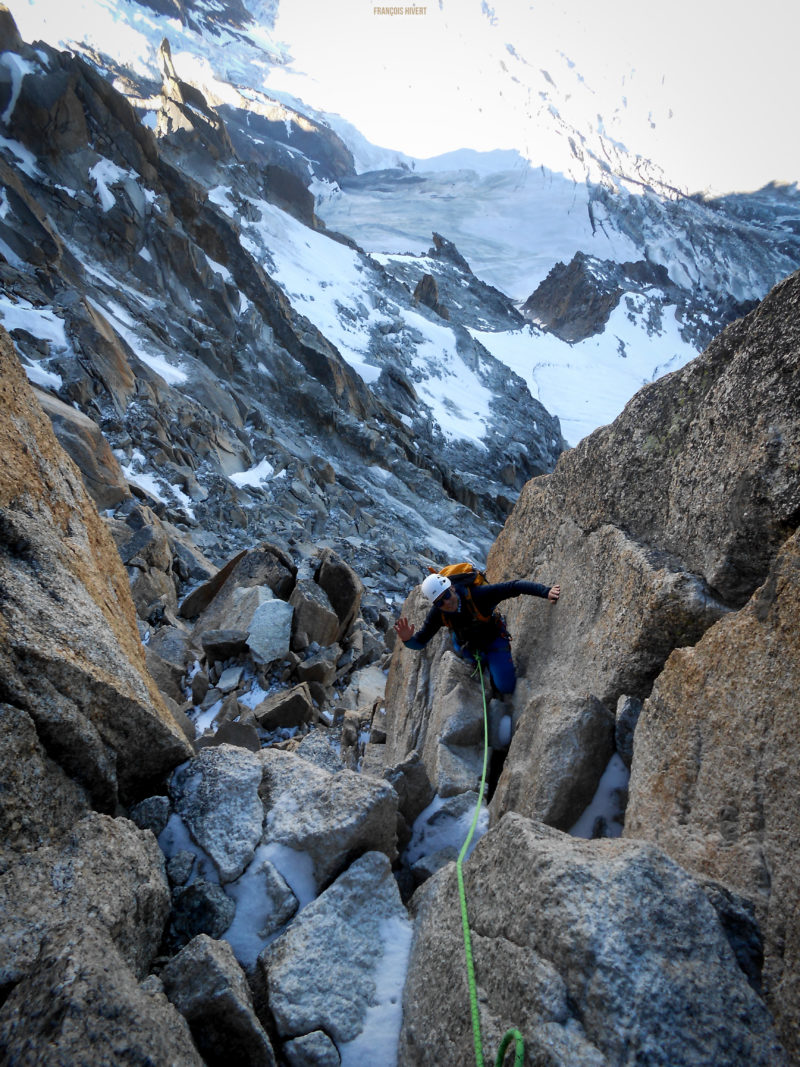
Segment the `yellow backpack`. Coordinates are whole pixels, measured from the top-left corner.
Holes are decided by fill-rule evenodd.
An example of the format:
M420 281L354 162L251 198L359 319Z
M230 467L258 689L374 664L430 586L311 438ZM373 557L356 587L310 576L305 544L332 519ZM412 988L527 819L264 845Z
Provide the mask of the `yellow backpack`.
M492 616L481 613L475 604L471 594L471 586L489 584L485 573L477 568L471 562L462 562L445 566L437 571L435 568L429 567L430 573L437 573L449 578L452 584L460 589L465 595L463 599L475 619L482 622L489 622ZM445 614L444 620L446 625L451 625Z

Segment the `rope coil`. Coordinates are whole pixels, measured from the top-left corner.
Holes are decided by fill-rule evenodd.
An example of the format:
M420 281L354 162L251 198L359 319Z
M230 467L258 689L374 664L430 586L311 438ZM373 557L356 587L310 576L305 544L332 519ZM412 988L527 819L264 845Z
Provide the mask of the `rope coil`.
M456 867L461 913L470 1000L470 1009L472 1024L476 1067L484 1067L479 1014L473 957L462 866L474 834L480 813L484 792L488 762L488 715L485 686L480 653L475 657L480 678L483 703L484 735L484 752L482 774L477 803L470 828L456 862ZM515 1043L514 1067L522 1067L524 1056L524 1039L519 1031L512 1028L503 1037L495 1062L495 1067L501 1067L508 1047L513 1039Z

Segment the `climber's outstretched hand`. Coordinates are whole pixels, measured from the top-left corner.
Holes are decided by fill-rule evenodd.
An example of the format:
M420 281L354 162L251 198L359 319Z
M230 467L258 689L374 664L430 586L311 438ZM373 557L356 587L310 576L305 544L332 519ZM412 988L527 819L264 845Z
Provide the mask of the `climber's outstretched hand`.
M394 628L399 638L403 641L409 640L413 635L415 631L415 627L409 623L407 617L401 617L395 624Z
M553 585L548 594L548 600L553 603L559 600L560 594L560 585Z

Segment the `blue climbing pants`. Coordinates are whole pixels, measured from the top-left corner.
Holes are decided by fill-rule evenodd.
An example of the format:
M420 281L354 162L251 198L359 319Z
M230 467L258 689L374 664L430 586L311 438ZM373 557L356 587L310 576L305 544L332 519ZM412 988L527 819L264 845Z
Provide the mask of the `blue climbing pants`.
M496 638L485 648L480 650L485 664L488 668L495 689L502 694L512 694L516 684L516 674L512 658L509 638L501 635ZM456 653L468 662L475 664L476 660L472 652L461 647L453 634L453 643Z

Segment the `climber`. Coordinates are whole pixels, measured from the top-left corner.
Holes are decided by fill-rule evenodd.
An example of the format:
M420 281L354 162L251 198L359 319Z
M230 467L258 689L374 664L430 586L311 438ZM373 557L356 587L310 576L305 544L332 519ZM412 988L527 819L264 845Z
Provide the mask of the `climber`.
M521 595L539 596L554 604L560 597L560 585L547 586L530 581L518 580L495 584L475 584L464 586L453 582L446 575L435 573L425 578L421 585L421 593L432 605L419 632L404 615L395 624L394 629L407 648L415 650L423 649L443 625L450 629L454 648L458 655L474 664L479 654L488 668L496 692L503 695L514 693L516 675L510 648L510 638L503 619L494 610L501 601Z

